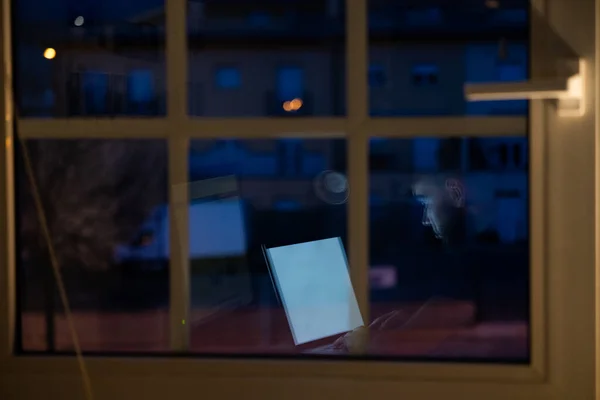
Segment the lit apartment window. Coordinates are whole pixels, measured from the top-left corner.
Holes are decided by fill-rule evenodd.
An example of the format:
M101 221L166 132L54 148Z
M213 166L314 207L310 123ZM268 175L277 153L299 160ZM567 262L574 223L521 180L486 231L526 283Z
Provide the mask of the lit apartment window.
M154 86L154 79L152 71L146 70L135 70L129 72L127 79L127 89L128 111L133 114L138 115L150 115L156 112L152 104L155 99Z
M302 99L304 90L304 72L302 68L298 67L283 67L278 70L277 79L277 92L278 100L282 101L288 101L294 99Z
M151 101L153 98L153 75L151 71L145 70L136 70L130 72L128 76L128 100L134 103L145 103Z
M414 85L419 86L433 86L438 84L439 78L439 70L438 66L431 64L421 64L413 66L411 73L411 79Z
M215 75L215 79L217 87L221 89L238 89L241 85L241 75L239 69L232 67L223 67L217 69Z
M369 86L373 88L374 87L383 87L387 84L386 77L385 68L381 65L371 65L369 68L368 74Z
M103 114L107 109L108 85L108 75L101 72L83 72L83 88L85 99L85 109L87 114Z

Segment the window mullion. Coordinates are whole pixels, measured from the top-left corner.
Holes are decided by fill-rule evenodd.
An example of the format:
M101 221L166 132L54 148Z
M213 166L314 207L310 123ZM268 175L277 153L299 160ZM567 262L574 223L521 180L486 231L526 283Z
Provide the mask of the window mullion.
M370 307L368 274L369 264L369 214L368 205L369 182L368 157L369 149L368 132L359 131L349 136L347 148L347 165L349 188L349 203L347 208L348 218L348 249L352 280L357 299L365 324L369 323L370 318L369 313Z
M367 0L347 0L346 13L346 70L347 114L350 124L357 125L363 122L367 119L369 112L369 97L367 77L368 53L368 35Z
M187 0L169 0L165 2L166 6L166 53L167 95L167 118L173 122L187 119L188 106L187 85L188 78L187 39Z
M2 35L0 43L0 55L2 62L0 69L3 79L2 99L0 99L0 110L5 116L1 131L5 144L0 151L0 214L0 252L3 258L0 262L0 291L4 297L0 301L0 327L0 365L4 363L14 350L15 336L16 309L15 304L16 297L15 286L15 228L13 150L13 119L12 64L10 17L10 1L5 0L0 3L0 24Z
M367 0L348 0L346 10L346 37L347 105L348 127L347 166L349 186L348 223L348 247L352 281L357 298L365 324L369 323L369 312L368 251L369 237L368 194L369 190L368 175L368 133L361 128L368 117L369 107L367 77L368 52L367 47L368 33L367 20Z
M171 351L189 351L189 321L190 299L189 268L189 206L189 197L187 181L189 140L185 138L169 138L168 162L169 198L169 241L170 257L169 261L170 297L170 306L169 310L170 322L170 335Z
M187 0L167 0L166 5L166 44L167 86L167 120L170 126L168 133L169 160L168 165L169 197L169 236L170 262L169 266L170 292L169 314L170 318L170 338L171 350L176 352L189 350L189 324L186 324L189 312L189 263L188 250L189 244L187 187L188 171L188 139L182 135L181 129L187 117L187 4Z

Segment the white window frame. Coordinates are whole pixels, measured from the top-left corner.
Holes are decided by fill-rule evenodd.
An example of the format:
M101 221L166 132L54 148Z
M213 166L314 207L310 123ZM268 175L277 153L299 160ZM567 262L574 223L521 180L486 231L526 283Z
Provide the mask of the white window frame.
M187 95L185 89L187 81L186 0L167 0L167 54L168 110L166 118L97 120L67 119L38 120L30 119L13 120L11 47L9 0L2 0L3 107L5 144L0 151L0 393L3 399L82 398L81 374L74 357L25 357L13 355L15 316L15 238L13 158L14 122L22 138L162 138L168 141L169 155L170 204L184 195L188 166L187 149L191 138L271 138L297 135L316 138L345 137L348 141L348 174L351 187L348 209L349 225L349 259L353 282L364 317L368 321L368 138L374 136L409 138L424 137L523 135L530 128L531 303L532 363L526 366L358 361L222 360L199 358L85 358L95 398L119 397L157 399L197 396L268 398L385 398L428 399L442 398L479 399L588 399L595 395L596 332L595 249L598 239L597 177L600 173L596 138L600 133L595 124L597 93L595 57L600 39L594 28L600 17L596 10L600 0L534 0L534 5L573 49L583 56L589 68L586 115L579 118L559 118L551 104L533 100L529 118L509 117L372 118L368 116L367 0L347 0L347 117L290 119L266 118L194 118L187 116ZM187 326L180 324L188 313L188 237L176 235L186 231L187 211L182 209L181 214L171 213L181 229L172 230L171 248L182 248L171 257L171 346L174 351L186 351L189 341ZM544 64L552 61L534 24L532 46L533 73L544 70Z

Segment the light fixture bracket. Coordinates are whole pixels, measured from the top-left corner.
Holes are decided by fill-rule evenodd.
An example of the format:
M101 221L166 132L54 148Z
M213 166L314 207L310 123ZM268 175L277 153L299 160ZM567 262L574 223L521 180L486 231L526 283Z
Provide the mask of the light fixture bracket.
M463 87L467 101L493 101L516 100L548 100L555 101L558 115L562 117L579 117L584 115L585 109L585 86L586 78L585 63L582 58L565 61L564 73L556 77L544 79L535 79L518 82L496 83L468 83Z

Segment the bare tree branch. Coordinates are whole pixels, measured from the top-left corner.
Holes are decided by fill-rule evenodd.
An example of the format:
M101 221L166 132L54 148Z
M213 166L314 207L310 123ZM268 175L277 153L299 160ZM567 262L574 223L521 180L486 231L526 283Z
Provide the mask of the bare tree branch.
M149 140L40 140L27 143L38 187L54 245L61 267L80 268L91 270L106 270L112 265L114 246L130 239L141 223L157 205L166 202L166 154L164 142ZM37 212L31 197L31 185L22 168L19 168L20 208L20 227L23 253L31 257L48 253L41 234Z

